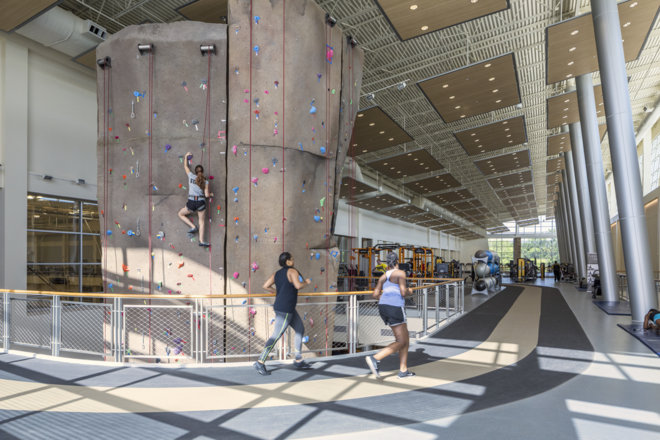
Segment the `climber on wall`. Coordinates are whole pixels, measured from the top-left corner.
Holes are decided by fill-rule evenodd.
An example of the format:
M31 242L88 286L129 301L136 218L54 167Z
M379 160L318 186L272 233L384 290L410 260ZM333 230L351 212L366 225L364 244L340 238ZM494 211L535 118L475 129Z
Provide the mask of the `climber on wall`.
M178 213L180 219L191 228L187 233L194 234L199 231L199 246L209 247L210 243L204 241L206 202L206 198L212 198L214 194L209 192L209 183L207 179L204 175L204 170L202 165L196 165L194 175L189 168L188 162L193 156L191 152L187 152L185 156L184 166L189 182L189 190L188 199L185 207L181 209ZM199 221L199 229L187 216L194 212L197 212Z

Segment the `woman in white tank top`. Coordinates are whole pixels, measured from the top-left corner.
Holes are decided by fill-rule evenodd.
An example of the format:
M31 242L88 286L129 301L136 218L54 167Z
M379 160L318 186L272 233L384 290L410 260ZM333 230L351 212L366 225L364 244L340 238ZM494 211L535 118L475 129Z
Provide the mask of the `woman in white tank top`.
M366 357L366 362L372 372L376 377L380 377L378 364L380 360L398 351L400 359L400 369L398 375L399 379L416 375L407 369L407 364L409 341L409 335L406 322L404 297L413 294L406 284L406 275L404 271L398 269L398 256L390 251L387 256L388 271L380 277L372 296L379 300L379 312L385 324L391 327L395 337L395 341L374 355Z

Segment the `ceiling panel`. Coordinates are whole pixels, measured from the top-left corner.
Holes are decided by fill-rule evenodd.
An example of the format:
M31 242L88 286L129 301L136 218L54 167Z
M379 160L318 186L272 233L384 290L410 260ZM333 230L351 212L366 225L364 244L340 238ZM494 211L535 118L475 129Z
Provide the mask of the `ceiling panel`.
M392 217L397 218L402 218L426 212L426 211L413 205L404 206L385 211L382 212L382 214Z
M547 155L552 156L556 155L562 152L570 151L571 147L570 134L567 132L547 137ZM607 129L607 124L601 124L598 126L601 143L603 142Z
M352 135L351 144L348 153L349 157L374 152L386 148L391 147L414 140L411 136L388 115L380 108L376 106L358 112Z
M58 0L3 0L0 7L0 30L8 32L24 24L37 15L41 14L51 7L58 3Z
M577 96L577 92L573 91L552 97L547 100L547 129L559 127L562 125L574 123L580 121ZM594 87L594 93L596 102L597 116L604 116L604 109L601 84Z
M350 177L346 177L342 179L341 187L340 198L347 198L352 199L363 194L365 194L376 191L377 189L357 180Z
M514 105L520 103L520 97L514 57L512 53L485 61L421 81L418 85L445 122L451 122Z
M548 159L546 163L546 173L554 173L562 170L565 166L563 157L560 157L552 159Z
M522 172L515 173L504 176L495 177L488 179L488 183L496 190L513 186L515 186L532 182L532 171L524 171Z
M546 31L547 53L547 84L551 84L584 74L599 71L592 14L590 13L547 27ZM618 5L619 14L625 59L629 62L637 58L655 19L660 1L656 0L629 0Z
M434 228L451 224L451 222L441 218L439 218L434 220L422 223L421 226L422 226L433 229Z
M513 146L527 142L527 137L524 116L514 118L454 133L458 141L465 150L469 156L490 152L499 149Z
M530 155L529 150L521 150L523 151L516 152L474 162L477 167L484 175L488 175L505 172L528 167L530 166Z
M376 0L376 2L385 15L399 37L404 40L432 32L503 10L508 8L508 0L467 1L463 0L417 0L413 1L403 0Z
M473 199L473 200L458 202L451 205L451 210L456 210L460 211L465 210L469 210L475 208L479 208L483 207L483 204L477 199Z
M361 208L371 210L377 210L395 206L405 203L405 202L387 194L360 200L348 202L348 204Z
M534 193L533 189L533 185L526 185L521 187L515 188L504 189L496 191L497 196L501 199L505 199L518 196L521 194L532 194Z
M448 192L427 197L431 201L441 206L446 205L457 202L474 198L474 195L470 191L466 189L461 190Z
M434 221L438 221L442 218L438 216L430 213L422 213L424 214L420 214L407 218L406 217L406 221L412 223L417 224Z
M188 20L210 23L226 23L228 14L228 0L195 0L175 10Z
M444 174L419 180L418 181L405 183L404 186L416 192L423 194L431 193L461 186L461 185L449 172Z
M407 153L397 156L368 163L368 166L390 178L397 179L440 170L444 167L426 150L418 150L416 151Z

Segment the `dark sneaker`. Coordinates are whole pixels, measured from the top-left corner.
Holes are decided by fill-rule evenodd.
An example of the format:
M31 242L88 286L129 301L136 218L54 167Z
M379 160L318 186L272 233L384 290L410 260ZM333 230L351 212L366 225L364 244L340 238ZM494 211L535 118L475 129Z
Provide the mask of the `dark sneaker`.
M262 363L257 361L257 362L254 363L254 367L257 372L261 375L264 376L270 375L270 372L266 369L265 364Z
M378 363L373 357L374 356L366 356L365 360L372 373L378 378L380 377Z
M409 370L408 370L404 372L403 371L399 371L398 376L399 379L403 378L415 376L417 375L413 372Z
M199 246L204 247L210 247L210 243L205 242L201 242L200 240L199 245Z
M194 234L198 232L198 228L196 227L194 227L188 230L188 234Z
M312 368L312 365L303 360L299 361L294 361L294 367L299 370L308 370Z

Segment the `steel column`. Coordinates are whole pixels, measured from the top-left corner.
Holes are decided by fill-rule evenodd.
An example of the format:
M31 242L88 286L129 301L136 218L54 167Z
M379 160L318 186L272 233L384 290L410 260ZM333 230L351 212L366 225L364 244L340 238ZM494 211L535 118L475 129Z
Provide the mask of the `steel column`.
M584 243L585 261L588 254L592 253L596 253L596 248L594 235L593 218L591 210L591 200L589 192L589 187L587 179L587 172L584 154L582 126L578 123L572 123L569 127L570 131L571 147L570 155L573 163L573 167L578 203L580 210L581 224Z
M650 254L642 196L642 190L637 155L630 100L618 9L616 0L601 0L592 2L592 14L600 71L612 162L612 167L622 234L622 240L633 323L640 324L649 308L658 306L650 259Z
M608 202L603 167L601 145L591 73L576 77L576 82L585 158L592 213L594 230L598 255L600 281L603 294L603 301L618 301L616 267L612 242Z
M565 233L562 216L563 215L559 201L557 200L555 208L555 226L557 233L557 238L560 256L559 258L560 262L566 262L566 242Z
M61 342L61 297L55 294L52 298L51 306L52 316L51 339L51 356L59 356L60 352Z
M584 239L581 225L582 221L577 194L577 189L574 172L574 165L570 153L564 155L566 167L564 175L567 179L567 192L570 200L572 217L574 222L576 253L576 260L575 264L578 275L578 283L581 278L586 276L586 256L584 248Z
M578 276L578 257L579 251L578 244L580 241L576 231L580 230L579 223L575 216L569 189L568 180L566 170L562 170L562 187L564 194L564 204L567 214L567 222L570 229L571 235L572 256L573 260L572 262L575 270L576 276Z
M568 240L567 242L569 247L568 251L568 255L569 261L575 268L576 260L576 256L574 234L573 225L570 210L570 204L567 198L566 191L566 184L563 182L560 187L562 192L561 196L562 210L564 214L564 224Z

